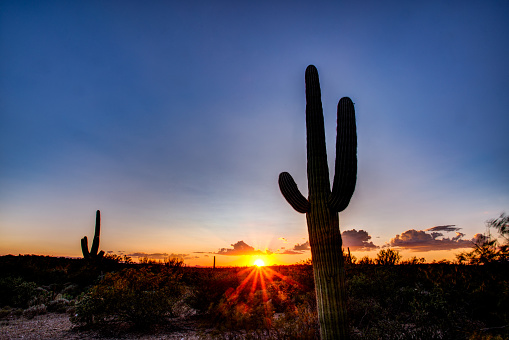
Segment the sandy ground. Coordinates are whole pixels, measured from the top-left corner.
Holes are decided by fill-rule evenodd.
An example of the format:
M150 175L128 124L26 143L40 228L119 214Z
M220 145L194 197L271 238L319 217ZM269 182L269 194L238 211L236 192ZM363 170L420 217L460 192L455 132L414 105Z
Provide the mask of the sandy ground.
M187 322L171 329L168 328L151 330L150 334L134 333L126 333L114 335L100 334L96 331L84 330L79 330L73 327L67 314L61 314L47 313L49 314L35 316L32 320L22 317L6 320L2 320L0 324L0 339L68 339L140 339L144 340L155 339L205 339L209 338L208 336L200 335L192 323Z

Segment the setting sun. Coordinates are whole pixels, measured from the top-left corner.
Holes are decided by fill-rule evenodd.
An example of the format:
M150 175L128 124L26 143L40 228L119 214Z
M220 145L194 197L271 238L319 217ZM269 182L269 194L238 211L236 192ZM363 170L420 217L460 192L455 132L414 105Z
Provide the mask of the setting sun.
M265 264L263 260L261 259L257 259L254 261L254 265L258 267L266 266L265 265Z

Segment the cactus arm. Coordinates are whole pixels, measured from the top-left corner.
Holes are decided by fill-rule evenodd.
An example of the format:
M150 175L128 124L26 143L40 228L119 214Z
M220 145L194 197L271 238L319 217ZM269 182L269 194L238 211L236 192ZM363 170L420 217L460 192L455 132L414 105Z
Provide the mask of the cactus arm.
M329 197L329 207L332 211L339 212L343 211L348 205L355 189L357 173L357 139L356 130L355 111L353 103L350 98L344 97L338 102L337 115L337 128L336 151L335 172L332 191Z
M296 211L301 213L305 213L309 212L310 205L308 201L300 192L296 183L292 177L288 172L283 172L279 175L279 179L278 181L281 192L287 201Z
M99 248L100 234L100 224L101 226L100 212L101 211L97 210L96 215L96 221L94 237L92 245L90 252L92 256L97 256Z
M88 241L87 236L86 236L81 239L81 246L83 255L85 259L89 259L90 258L90 254L88 248Z
M315 66L309 65L306 70L305 74L306 92L306 115L307 137L307 159L308 185L309 201L322 200L324 194L330 194L330 184L326 150L324 121L318 72Z

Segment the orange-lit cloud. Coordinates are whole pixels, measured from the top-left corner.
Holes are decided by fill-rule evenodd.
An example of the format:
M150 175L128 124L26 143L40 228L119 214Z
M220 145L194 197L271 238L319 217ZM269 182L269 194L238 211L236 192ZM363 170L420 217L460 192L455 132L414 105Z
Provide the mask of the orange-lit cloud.
M270 253L272 252L268 251L255 250L254 247L250 246L247 244L242 240L230 245L234 248L233 249L227 248L222 248L215 254L222 255L265 255L272 254Z
M346 250L346 248L350 248L351 250L362 251L366 251L373 250L379 247L374 244L370 241L371 237L366 231L362 230L357 231L356 228L352 230L347 230L342 233L343 246Z
M414 251L421 251L423 252L437 250L449 250L461 248L468 248L472 247L474 242L483 236L481 234L477 234L470 240L463 240L462 238L465 234L458 232L459 228L453 228L454 226L451 225L447 226L440 226L431 228L424 230L416 230L414 229L408 230L390 240L389 246L402 248ZM444 234L437 231L446 231L444 232L456 231L456 236L450 238L442 236ZM430 233L425 231L433 231Z

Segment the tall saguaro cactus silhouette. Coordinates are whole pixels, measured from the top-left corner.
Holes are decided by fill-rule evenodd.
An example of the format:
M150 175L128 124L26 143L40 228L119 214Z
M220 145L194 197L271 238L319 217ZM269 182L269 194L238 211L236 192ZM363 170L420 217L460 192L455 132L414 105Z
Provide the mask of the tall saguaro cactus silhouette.
M82 252L85 259L90 260L102 258L104 255L104 251L100 251L98 254L99 245L100 233L100 225L101 221L100 216L100 212L98 209L96 213L96 218L95 231L92 246L89 252L88 247L88 241L87 236L81 239Z
M309 65L305 72L306 92L307 167L308 185L308 199L301 194L295 182L289 173L284 172L279 175L279 186L284 197L295 210L306 215L311 250L321 336L324 339L349 339L349 332L346 311L346 303L344 263L338 213L344 210L348 205L355 189L357 170L357 140L354 105L350 98L344 97L339 101L337 111L337 130L335 172L332 189L330 187L325 138L324 122L318 73L315 66Z

